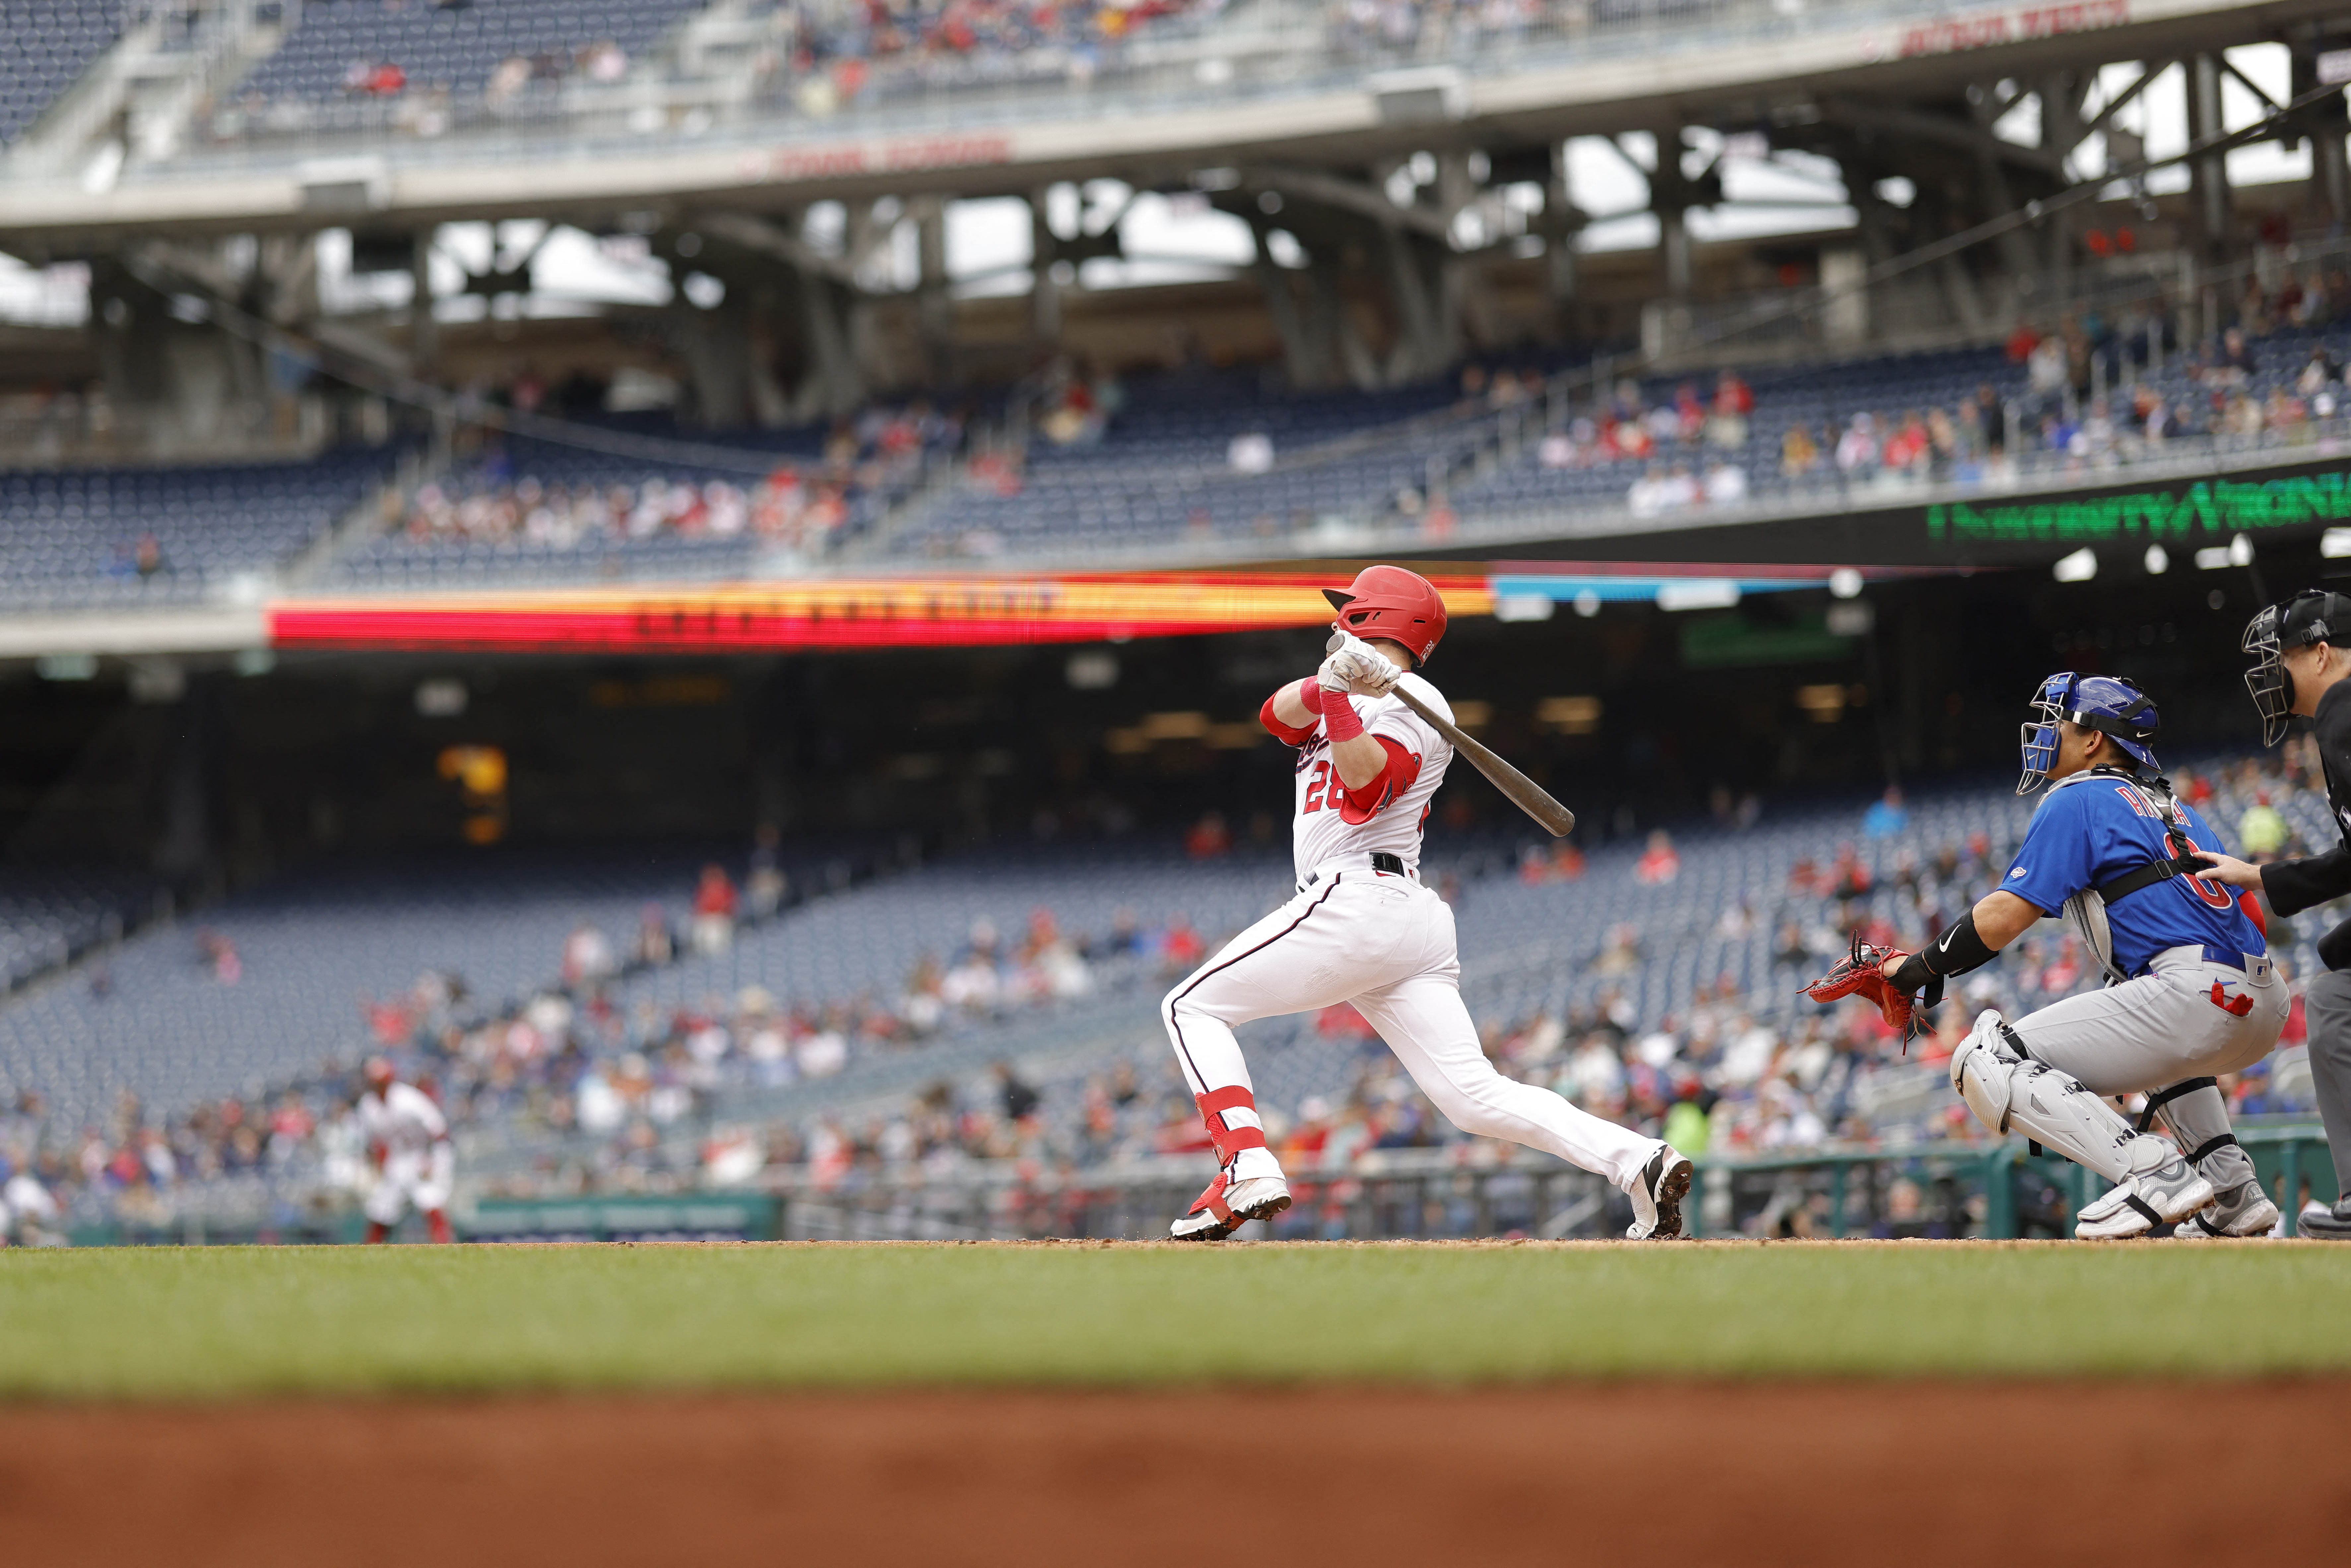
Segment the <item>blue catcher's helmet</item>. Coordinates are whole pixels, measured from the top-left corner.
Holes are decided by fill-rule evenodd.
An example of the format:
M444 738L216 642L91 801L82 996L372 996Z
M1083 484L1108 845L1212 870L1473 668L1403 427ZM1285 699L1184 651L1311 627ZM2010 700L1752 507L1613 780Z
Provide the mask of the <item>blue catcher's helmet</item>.
M2051 675L2041 685L2030 705L2036 716L2021 726L2022 773L2016 793L2028 795L2044 782L2058 753L2060 721L2066 721L2105 733L2140 768L2152 772L2158 765L2150 745L2160 722L2152 700L2127 681L2116 677L2068 672Z

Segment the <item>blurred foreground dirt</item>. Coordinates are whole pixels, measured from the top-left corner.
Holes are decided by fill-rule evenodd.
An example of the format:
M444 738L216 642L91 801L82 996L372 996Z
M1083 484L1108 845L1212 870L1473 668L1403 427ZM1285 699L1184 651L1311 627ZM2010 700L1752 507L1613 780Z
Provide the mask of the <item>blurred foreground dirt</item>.
M12 1563L468 1565L601 1563L1265 1564L1929 1564L2105 1560L2124 1542L2134 1565L2337 1561L2351 1535L2351 1382L2315 1379L2256 1385L1587 1385L1507 1390L673 1396L0 1409L0 1555Z

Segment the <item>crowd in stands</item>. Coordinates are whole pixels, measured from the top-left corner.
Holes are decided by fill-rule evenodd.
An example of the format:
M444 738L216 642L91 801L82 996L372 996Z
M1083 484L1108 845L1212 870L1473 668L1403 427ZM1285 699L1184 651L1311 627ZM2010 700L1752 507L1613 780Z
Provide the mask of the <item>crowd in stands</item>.
M633 9L598 0L526 7L510 0L354 0L313 3L284 45L214 117L214 134L231 138L258 127L291 129L322 123L319 109L340 101L385 103L393 127L435 136L461 119L510 114L573 84L606 88L643 78L648 70L710 68L693 57L672 62L665 42L700 6L700 0L671 0ZM745 71L760 99L812 119L904 95L1024 83L1084 87L1127 66L1126 45L1143 35L1215 24L1228 0L1076 0L1071 4L1029 5L993 0L756 0L726 32L720 69ZM1580 0L1343 0L1322 8L1321 54L1360 66L1512 47L1542 32L1584 33L1652 18ZM1234 78L1234 61L1219 57L1193 74L1212 88Z
M1909 814L1897 789L1861 816L1861 837L1825 860L1797 860L1777 898L1731 904L1706 935L1719 941L1771 933L1771 964L1761 983L1743 989L1728 975L1697 983L1681 1004L1645 1020L1629 995L1632 979L1672 945L1632 921L1614 925L1589 967L1604 983L1591 1000L1482 1018L1485 1050L1502 1071L1695 1154L1766 1155L1833 1145L1899 1150L1988 1136L1946 1087L1943 1065L1980 1009L1996 1006L2013 1018L2096 983L2076 940L2054 922L2039 927L1955 992L1919 1038L1906 1042L1864 1003L1825 1010L1789 999L1843 955L1855 930L1876 943L1917 946L2000 881L2014 844L1988 835L1873 856L1862 845L1900 839ZM1132 1060L1038 1088L1004 1068L961 1091L938 1083L893 1113L851 1123L829 1115L768 1130L767 1155L823 1186L913 1163L936 1172L972 1159L1019 1159L1033 1169L1069 1171L1207 1148L1196 1112L1172 1062L1152 1051L1139 1068ZM1259 1046L1259 1102L1270 1141L1294 1176L1343 1175L1371 1151L1470 1144L1426 1102L1358 1013L1343 1003L1307 1022L1313 1040L1344 1049L1345 1071L1291 1098L1265 1092L1282 1058ZM2279 758L2182 771L2174 781L2248 853L2265 859L2308 852L2298 820L2324 822L2324 789L2313 753L2298 743ZM2223 1082L2237 1116L2309 1110L2307 1077L2296 1060L2306 1033L2298 1000L2277 1054ZM1666 886L1684 873L1670 834L1648 835L1633 873L1645 885ZM1577 882L1585 874L1585 857L1566 848L1521 859L1520 882ZM2308 933L2273 918L2273 947L2288 977L2309 971ZM1337 1212L1309 1195L1280 1234L1333 1233ZM1916 1183L1897 1182L1889 1197L1889 1224L1922 1203ZM1473 905L1482 891L1475 879L1447 894ZM1737 832L1754 825L1734 803L1723 819Z
M401 995L359 999L370 1045L406 1064L458 1128L525 1125L604 1140L594 1178L627 1188L666 1170L661 1134L711 1113L716 1096L831 1077L872 1052L911 1050L943 1035L985 1028L1106 991L1123 993L1162 983L1201 960L1207 939L1180 913L1151 926L1123 907L1101 932L1065 933L1050 910L1038 907L1014 940L981 919L957 951L921 956L894 994L781 1000L760 986L674 1008L623 993L625 983L692 956L725 954L744 929L775 916L790 885L770 852L758 849L740 884L719 863L705 865L682 911L648 902L634 930L614 933L582 920L549 957L549 982L517 1007L486 1008L456 969L427 969ZM262 1092L210 1100L167 1117L150 1114L134 1094L122 1094L104 1127L55 1124L35 1091L0 1127L0 1184L18 1174L39 1183L68 1213L152 1225L167 1220L173 1194L192 1184L298 1174L334 1193L364 1186L351 1110L360 1088L347 1063ZM220 986L239 985L245 967L233 940L207 926L191 936L190 960ZM86 978L94 988L112 984L102 962Z
M892 1114L780 1116L720 1132L739 1095L824 1080L877 1054L914 1061L934 1038L989 1039L1019 1016L1102 996L1138 999L1198 962L1216 938L1179 918L1150 929L1131 910L1082 935L1040 909L1014 939L981 921L955 953L924 955L893 994L781 1000L760 987L682 1007L658 1003L624 981L692 952L719 952L781 898L777 874L757 871L740 886L716 864L705 871L680 922L653 906L632 935L580 925L550 959L551 982L513 1012L474 1009L459 976L428 972L406 996L368 1005L376 1043L411 1063L462 1129L532 1126L575 1140L562 1183L598 1189L674 1187L774 1171L822 1186L1008 1158L1040 1171L1071 1171L1204 1148L1196 1105L1156 1050L1031 1082L1002 1062L981 1079L935 1081ZM1692 1152L1764 1155L1830 1144L1897 1150L1985 1137L1943 1086L1939 1067L1984 1005L2018 1016L2095 982L2074 935L2047 923L1958 988L1921 1037L1904 1042L1862 1003L1826 1012L1791 1000L1859 931L1875 943L1922 944L2001 877L2013 842L1986 831L1927 846L1900 792L1887 792L1830 856L1793 860L1779 890L1727 902L1698 935L1616 921L1579 965L1593 986L1570 1000L1517 1008L1469 984L1489 1053L1507 1071ZM176 1184L297 1168L358 1184L345 1113L352 1085L328 1075L157 1119L127 1102L109 1130L43 1127L37 1099L21 1103L0 1151L11 1172L35 1175L67 1212L163 1217ZM1370 1152L1466 1143L1424 1099L1353 1009L1336 1005L1256 1051L1267 1132L1296 1174L1343 1173ZM2300 739L2272 758L2181 769L2174 783L2257 859L2304 853L2326 820L2314 756ZM1700 977L1659 1014L1636 1005L1644 975L1697 940L1717 947L1768 937L1768 967L1746 978ZM2224 1082L2237 1115L2307 1109L2299 1000L2278 1054ZM1499 886L1583 882L1590 859L1566 846L1440 882L1471 924ZM1698 867L1662 829L1638 846L1628 879L1666 894ZM2280 971L2309 974L2309 932L2270 919ZM1756 813L1727 804L1720 832L1756 832ZM1293 1225L1329 1231L1334 1214L1308 1203ZM220 951L200 940L200 959L235 984Z
M1072 4L1031 6L998 0L959 0L945 5L898 0L847 5L832 0L787 0L770 11L770 37L756 65L765 92L811 116L826 116L855 102L892 92L1028 79L1086 81L1114 59L1121 45L1155 24L1177 16L1207 21L1221 14L1227 0L1078 0Z
M514 0L316 0L301 7L284 40L209 116L211 132L225 140L259 131L299 131L342 124L385 126L420 135L439 135L464 118L501 118L574 82L608 87L626 82L675 26L701 7L702 0L570 0L549 5Z
M2000 351L1949 354L1911 372L1892 362L1826 381L1809 370L1761 375L1757 387L1727 371L1710 387L1685 381L1667 390L1627 379L1543 434L1534 447L1535 469L1579 487L1638 465L1622 497L1635 516L1742 505L1758 493L1826 486L1903 489L1922 485L2012 486L2025 469L2036 475L2085 473L2157 459L2181 442L2210 440L2224 447L2290 446L2319 440L2322 426L2346 413L2342 333L2351 323L2351 271L2313 267L2266 290L2254 282L2228 304L2228 323L2208 343L2182 345L2168 304L2151 296L2111 313L2087 307L2044 324L2020 323ZM1486 501L1474 488L1454 498L1467 511ZM1538 492L1506 480L1498 489Z
M415 545L494 546L510 542L557 551L656 539L756 539L805 553L815 553L914 481L928 460L959 447L962 419L918 402L901 407L874 407L831 428L813 457L781 457L763 478L742 480L650 474L634 482L603 482L581 475L582 457L534 443L496 446L471 467L420 486L408 504L402 532Z
M673 1188L772 1172L823 1186L904 1168L937 1171L992 1159L1063 1172L1204 1148L1196 1110L1162 1052L1127 1053L1032 1083L1001 1062L982 1080L938 1078L891 1115L768 1114L751 1126L727 1109L744 1096L827 1079L870 1057L919 1061L928 1041L953 1037L1019 1050L1018 1018L1095 998L1129 1006L1198 963L1216 939L1178 916L1154 929L1124 908L1102 931L1073 931L1042 907L1015 937L981 920L957 951L922 956L893 993L780 999L760 986L682 1006L660 1003L629 978L726 947L783 902L782 873L758 859L742 883L710 865L677 920L657 904L627 934L580 924L549 959L549 983L513 1009L483 1010L456 974L426 973L406 995L365 1004L374 1044L409 1065L462 1130L529 1127L572 1141L564 1172L526 1177L525 1190ZM1860 1002L1823 1010L1791 999L1861 931L1870 942L1909 947L1929 939L2002 874L2013 841L1982 831L1928 845L1898 791L1888 791L1830 856L1796 858L1777 890L1724 903L1697 933L1619 919L1576 965L1589 986L1565 1002L1514 1007L1489 983L1468 988L1489 1053L1502 1070L1696 1154L1764 1155L1831 1144L1899 1150L1986 1135L1942 1084L1941 1064L1983 1006L2018 1016L2095 982L2072 933L2049 922L1965 981L1918 1039L1904 1042ZM127 1096L107 1128L56 1126L29 1094L0 1125L0 1184L21 1176L47 1190L59 1213L162 1223L178 1189L222 1177L299 1173L329 1191L363 1182L347 1114L355 1090L346 1069L156 1117ZM1341 1004L1254 1048L1269 1136L1299 1175L1343 1173L1369 1151L1462 1144L1352 1009ZM2174 781L2243 852L2261 859L2304 852L2325 828L2324 786L2312 749L2300 738L2269 758L2179 770ZM1588 857L1568 846L1438 879L1472 925L1499 887L1578 883L1595 873ZM2308 1108L2299 1000L2278 1054L2224 1082L2238 1115ZM1769 964L1739 979L1700 975L1660 1012L1638 1005L1653 967L1768 937ZM1702 865L1659 830L1639 845L1628 880L1666 895ZM2271 923L2272 946L2289 982L2308 971L2324 915ZM236 984L235 954L199 932L193 955L223 984ZM1726 803L1712 853L1760 829L1756 812ZM1296 1225L1334 1224L1309 1204Z
M381 105L381 117L361 121L433 137L470 120L494 120L557 105L568 88L614 89L665 69L696 70L699 60L672 61L664 42L702 6L702 0L665 0L638 7L595 0L526 5L515 0L346 0L310 6L286 43L211 118L215 137L343 123L335 108ZM1033 5L983 0L914 5L905 0L757 0L727 32L724 69L745 69L757 95L810 118L897 93L1005 81L1084 82L1115 63L1126 40L1172 16L1207 19L1221 14L1225 0L1077 0L1073 5Z

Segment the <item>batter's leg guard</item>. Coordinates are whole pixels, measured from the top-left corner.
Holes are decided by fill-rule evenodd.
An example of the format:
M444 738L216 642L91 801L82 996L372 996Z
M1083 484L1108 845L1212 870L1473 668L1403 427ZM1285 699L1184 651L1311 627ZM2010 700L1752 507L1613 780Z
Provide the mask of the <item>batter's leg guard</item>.
M1261 1120L1255 1105L1252 1090L1244 1085L1231 1085L1195 1096L1217 1156L1219 1166L1231 1172L1235 1181L1281 1175L1280 1165L1268 1146Z
M1171 1225L1171 1236L1182 1240L1221 1240L1253 1218L1269 1218L1290 1207L1290 1197L1278 1163L1268 1147L1250 1089L1235 1084L1195 1096L1220 1164L1216 1176L1186 1215Z
M2231 1132L2224 1099L2213 1077L2185 1080L2149 1094L2140 1126L2144 1131L2159 1119L2193 1167L2213 1186L2215 1199L2179 1224L2179 1235L2191 1239L2263 1235L2278 1221L2278 1208L2262 1187L2252 1162Z

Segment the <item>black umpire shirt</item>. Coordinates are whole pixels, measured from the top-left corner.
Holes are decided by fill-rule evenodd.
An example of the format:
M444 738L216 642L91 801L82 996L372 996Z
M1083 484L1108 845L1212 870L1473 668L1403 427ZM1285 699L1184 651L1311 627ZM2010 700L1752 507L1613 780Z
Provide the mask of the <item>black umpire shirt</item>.
M2274 862L2262 868L2262 893L2271 910L2283 917L2291 915L2351 893L2351 680L2343 680L2328 689L2318 702L2314 726L2331 807L2345 840L2325 853L2297 860ZM2317 953L2330 970L2351 969L2351 920L2346 920L2316 943Z

